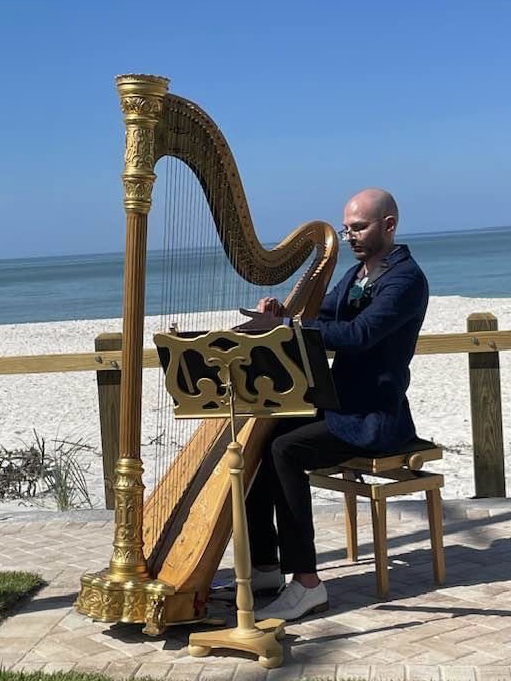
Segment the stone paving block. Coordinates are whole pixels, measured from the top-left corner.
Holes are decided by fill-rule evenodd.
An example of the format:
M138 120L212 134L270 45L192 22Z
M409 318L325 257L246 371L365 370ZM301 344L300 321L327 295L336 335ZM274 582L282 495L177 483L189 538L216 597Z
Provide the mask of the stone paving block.
M179 667L176 665L170 668L168 677L169 681L199 681L200 676L202 669L202 665L198 663L195 667L185 668Z
M405 676L406 670L404 665L391 665L379 667L377 668L373 666L370 677L371 681L405 681Z
M365 660L373 666L376 665L380 665L384 666L391 665L403 664L404 661L402 652L398 650L394 650L388 647L378 647L371 654L366 654L366 649L364 645L363 651L363 655L360 653L359 660Z
M198 681L200 673L202 667L199 665L193 668L186 669L182 669L172 665L170 665L166 676L170 681Z
M134 678L138 678L149 677L152 679L162 679L166 678L169 674L172 664L142 663L136 672Z
M406 677L407 681L440 681L440 670L437 666L425 664L427 665L406 665Z
M502 653L506 648L510 652L509 644L507 642L507 634L505 639L503 642L499 637L500 632L496 631L490 635L483 637L472 639L461 644L467 646L474 652L480 651L492 655L498 658L502 657Z
M443 630L441 626L438 626L437 622L425 622L417 625L403 628L403 635L398 638L406 644L418 642L424 643L431 639L440 641Z
M112 649L118 650L122 652L127 656L133 658L151 652L153 648L151 647L150 643L140 643L128 640L122 640L119 638L112 636L107 636L102 633L93 634L89 637L97 643ZM164 643L160 642L163 648Z
M8 634L4 636L3 628L0 628L0 650L8 651L9 655L23 654L28 650L32 649L38 642L40 638L39 636L31 637L12 636Z
M474 649L470 644L458 643L454 646L451 642L442 640L441 637L433 637L421 641L417 644L422 647L422 650L428 650L432 653L444 664L454 662L454 661L463 662L464 658L473 653Z
M336 667L340 664L352 664L355 662L360 662L359 658L341 649L330 648L322 653L321 657L313 656L306 656L300 657L296 656L296 661L313 666L320 660L322 664L335 666Z
M90 629L93 624L92 620L79 613L73 608L66 612L66 613L59 622L58 626L64 629L72 631L82 630L90 633Z
M302 673L303 665L293 662L276 668L267 670L267 675L266 677L267 681L296 681L302 678Z
M458 658L454 650L448 652L444 652L440 650L430 649L423 645L422 646L423 650L407 659L407 664L412 665L428 666L435 665L441 665L456 662L459 664L474 664L471 660L472 656L472 653L466 654Z
M303 666L302 673L299 678L329 680L334 681L336 677L337 664L327 664L317 663L315 664L307 664Z
M61 660L65 662L74 662L76 663L88 657L88 652L81 650L78 646L72 645L67 645L54 640L50 637L47 637L38 642L37 646L32 649L32 652L35 652L43 657L46 661ZM106 649L101 647L98 651L102 652Z
M97 669L98 671L105 668L105 666L115 661L123 661L127 659L126 655L119 651L105 648L102 651L95 654L86 655L80 660L79 664L89 664L91 668ZM137 660L140 664L145 660L145 656L140 656Z
M364 590L361 588L348 593L343 593L339 601L346 606L365 606L379 603L379 602L374 593L374 582L372 577L371 584Z
M506 581L502 580L501 582L494 582L486 584L487 592L490 597L495 598L502 596L505 598L509 598L509 585ZM507 565L504 565L507 571L507 577L509 577L509 569Z
M320 661L322 663L335 664L355 662L359 660L359 656L365 652L361 648L355 644L351 646L342 644L337 644L334 642L328 647L318 641L308 641L300 645L292 646L290 653L292 657L296 662L300 662L307 665L316 664ZM376 651L372 650L373 655Z
M336 674L335 681L345 681L348 679L351 681L369 681L371 672L371 668L370 665L361 665L356 663L354 664L338 664L336 668Z
M257 663L248 663L244 662L238 665L233 676L233 681L266 681L267 677L267 670Z
M460 625L462 626L456 626L443 628L439 634L443 642L448 642L455 645L462 641L471 639L472 635L476 635L473 631L473 625L469 622L464 621L461 617L460 619L454 620L454 624Z
M113 679L118 679L119 681L123 681L134 676L139 668L140 666L140 662L133 659L127 660L115 661L109 664L104 669L102 672ZM87 671L86 669L79 668L77 664L74 670Z
M500 617L494 621L490 621L495 628L495 635L493 640L498 641L507 646L508 650L511 650L511 621L508 616L506 617Z
M8 549L4 548L2 552L2 567L9 569L13 569L14 566L20 564L25 561L26 562L27 555L26 551L18 547L12 547Z
M486 667L481 667L475 670L475 677L477 681L509 681L511 678L511 668L508 666L484 666Z
M440 667L440 675L441 681L476 681L475 671L473 667L469 666L446 666L448 665Z
M356 612L348 611L350 612L341 613L334 615L329 619L351 629L353 632L364 632L373 630L375 624L375 617L374 613L368 612Z
M45 665L45 662L36 662L32 663L24 661L20 661L12 666L10 671L17 672L23 672L27 673L34 672L38 672L42 670Z
M237 665L230 661L226 664L212 664L205 663L199 675L199 681L231 681L236 673ZM226 662L224 661L218 660L218 662Z
M84 636L79 632L73 632L66 630L59 630L52 633L47 639L55 645L64 647L78 651L83 656L98 656L105 652L113 653L112 646L109 646L106 636L104 640L98 640L88 636ZM125 654L122 650L120 654Z
M100 663L95 660L89 658L76 662L73 671L80 673L94 674L95 673L99 674L103 674L107 668L113 662L103 659ZM122 661L121 664L125 664Z
M386 647L387 650L393 650L396 654L401 656L401 661L403 664L409 659L423 652L424 649L420 643L408 642L400 636L399 639L394 639L396 638L391 636L387 638Z
M0 652L0 668L4 669L9 670L23 657L23 652L15 653L11 651L4 650Z
M511 655L504 655L499 658L498 662L490 666L503 666L511 669ZM491 665L487 665L485 666L489 666Z
M47 674L53 674L56 672L68 672L72 671L74 667L74 663L67 663L49 662L42 667L41 671Z
M493 654L482 651L475 651L469 655L465 656L459 663L480 667L487 666L494 666L498 665L502 658L502 654Z

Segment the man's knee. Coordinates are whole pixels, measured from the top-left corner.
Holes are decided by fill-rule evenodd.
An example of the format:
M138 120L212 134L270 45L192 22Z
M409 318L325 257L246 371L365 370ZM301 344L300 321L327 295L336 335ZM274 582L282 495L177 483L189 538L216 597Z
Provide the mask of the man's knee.
M276 437L273 440L270 448L272 455L280 455L284 452L288 450L289 446L289 434L284 434Z
M272 443L270 452L274 467L278 471L290 466L300 468L300 458L298 449L294 440L291 434L285 434L274 439Z

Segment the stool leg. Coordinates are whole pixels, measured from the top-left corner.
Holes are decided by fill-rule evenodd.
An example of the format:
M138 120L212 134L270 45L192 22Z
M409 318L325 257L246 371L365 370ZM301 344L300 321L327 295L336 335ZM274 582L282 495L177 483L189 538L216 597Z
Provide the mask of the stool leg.
M344 493L345 505L345 526L346 532L347 554L347 559L355 563L358 559L358 546L357 513L357 502L356 493Z
M433 563L433 571L436 584L443 584L446 572L445 563L445 558L443 542L442 508L440 490L438 489L426 490L428 515L429 521Z
M380 598L386 598L389 590L389 585L387 555L386 506L386 499L375 499L371 498L371 503L373 532L373 536L377 589L377 593Z

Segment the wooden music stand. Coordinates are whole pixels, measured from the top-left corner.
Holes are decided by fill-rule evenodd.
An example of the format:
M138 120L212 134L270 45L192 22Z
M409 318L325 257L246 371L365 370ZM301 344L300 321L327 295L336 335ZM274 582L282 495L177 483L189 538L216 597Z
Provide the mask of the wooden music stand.
M236 584L237 627L190 634L189 651L192 656L208 656L213 648L225 648L255 653L262 667L273 668L282 665L283 653L279 641L285 637L284 620L272 618L255 623L251 582L251 565L243 477L244 462L242 445L237 441L236 416L273 417L315 415L316 409L310 398L320 384L322 396L329 390L331 400L333 388L324 349L319 354L323 361L309 362L308 350L318 355L318 337L294 322L293 328L280 326L268 332L247 334L231 331L180 334L176 332L155 335L155 340L166 375L166 386L175 403L174 410L176 418L230 418L231 441L226 450L231 481L234 557ZM321 372L321 383L315 378L314 373Z

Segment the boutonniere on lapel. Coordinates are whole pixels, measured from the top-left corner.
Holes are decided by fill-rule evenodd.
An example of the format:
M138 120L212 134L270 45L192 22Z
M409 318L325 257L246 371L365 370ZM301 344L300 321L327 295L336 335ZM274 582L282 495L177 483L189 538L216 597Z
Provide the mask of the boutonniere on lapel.
M363 302L369 300L371 296L372 282L369 281L369 277L365 276L357 280L352 286L348 294L348 304L354 307L359 308Z
M360 274L349 291L348 296L348 304L356 308L360 308L361 304L369 302L371 298L374 283L388 270L389 266L388 258L384 258L372 271L368 273L364 265L362 277ZM393 252L397 251L401 247L397 246Z

